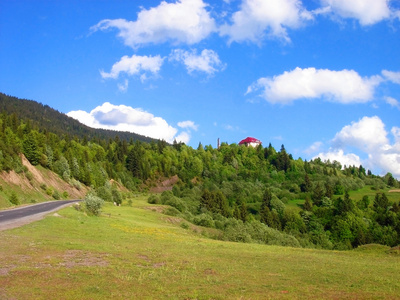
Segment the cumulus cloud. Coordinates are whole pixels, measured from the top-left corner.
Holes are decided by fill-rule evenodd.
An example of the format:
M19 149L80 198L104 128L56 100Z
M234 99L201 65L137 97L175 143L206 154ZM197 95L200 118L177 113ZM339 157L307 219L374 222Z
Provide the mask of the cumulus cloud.
M130 21L123 19L106 19L91 27L91 31L106 30L114 27L119 31L118 35L123 41L125 45L135 48L148 44L158 44L166 42L181 43L192 45L199 42L206 38L216 30L216 25L214 20L206 9L207 5L201 0L179 0L174 3L169 3L163 1L156 7L151 8L147 10L143 8L138 14L136 21Z
M333 140L333 144L335 148L342 148L346 146L352 146L357 148L365 152L372 151L379 148L383 145L387 145L388 143L387 133L385 129L385 125L382 121L377 115L373 117L364 117L360 120L358 122L354 122L350 125L343 127L341 131L336 134Z
M381 21L389 18L393 15L398 13L394 11L392 12L389 7L389 1L387 0L321 0L321 4L325 7L325 11L331 13L336 16L343 18L350 18L357 19L362 26L372 25Z
M315 153L319 151L323 144L322 142L316 141L318 142L314 142L309 148L304 151L306 154L310 154Z
M302 25L305 21L313 19L312 14L303 8L301 1L297 0L243 0L239 11L235 12L232 16L231 20L231 24L225 24L220 27L220 35L229 37L229 43L247 41L258 43L264 37L266 33L272 36L280 38L286 41L291 41L287 32L287 28L297 28Z
M400 84L400 72L396 72L385 70L384 71L383 69L382 74L385 78L385 79L390 81L396 84Z
M332 147L326 152L322 152L315 156L325 160L336 160L341 162L342 164L359 166L360 164L372 170L376 170L383 175L388 172L392 173L395 177L400 178L400 127L393 127L390 132L395 141L391 143L389 139L389 133L385 130L385 125L379 117L375 116L372 117L364 117L357 122L354 122L342 128L342 130L336 134L332 141ZM362 152L368 157L364 160L361 160L360 157L353 153L346 153L347 150L352 147Z
M82 110L69 112L67 115L90 127L95 128L109 129L112 130L133 132L142 135L157 139L163 139L170 143L172 143L175 139L179 142L187 143L190 139L190 135L186 134L178 133L178 130L167 123L163 118L154 116L154 115L139 108L133 108L129 106L121 105L114 105L108 102L107 102L89 112L82 111Z
M379 76L374 76L369 78L363 77L353 70L348 70L334 71L326 69L320 69L310 68L302 69L298 67L296 69L273 77L268 77L260 78L247 89L247 94L261 90L260 96L271 103L276 103L287 104L298 99L303 99L324 98L331 101L345 104L352 103L364 103L372 100L374 94L375 88L383 79Z
M188 120L188 121L177 122L179 123L177 125L181 128L187 129L191 129L195 131L199 130L198 129L198 125L196 124L192 121Z
M225 65L220 60L218 55L215 51L211 50L205 49L198 55L196 50L189 51L185 51L181 49L176 49L171 52L169 60L173 61L177 61L183 63L188 71L189 74L195 71L202 72L207 73L205 74L211 75L215 73L224 69Z
M112 67L109 73L102 71L100 71L102 78L106 79L110 78L117 79L121 73L126 73L129 75L140 75L141 77L146 76L146 72L149 72L155 75L160 71L164 59L159 56L160 55L154 56L142 56L132 55L131 57L123 56L120 61L116 62Z
M347 166L358 166L362 165L360 157L355 154L352 153L344 154L344 151L341 149L331 149L330 151L323 153L318 154L316 157L318 157L323 161L325 161L330 160L331 162L336 161L341 162L342 166L346 165Z

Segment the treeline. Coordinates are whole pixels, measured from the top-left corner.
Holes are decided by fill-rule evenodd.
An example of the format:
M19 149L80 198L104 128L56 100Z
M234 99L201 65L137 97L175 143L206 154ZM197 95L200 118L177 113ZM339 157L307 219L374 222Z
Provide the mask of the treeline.
M122 140L128 141L132 139L147 142L153 141L154 139L133 133L129 132L119 132L111 130L99 129L91 128L82 124L78 121L46 105L30 100L20 99L0 93L0 112L5 112L10 115L15 114L18 119L30 120L32 125L47 131L60 135L67 135L81 139L93 140L106 139L113 139L117 136Z
M110 186L110 179L115 180L132 191L146 191L161 178L167 178L177 175L180 180L171 191L150 197L149 202L170 205L169 213L178 215L195 224L219 229L221 239L332 249L347 249L368 243L379 243L392 246L400 244L400 216L398 199L390 201L385 193L388 187L399 188L399 182L389 173L383 177L376 176L361 166L343 166L337 162L323 162L319 159L308 161L293 158L282 145L278 152L270 143L267 148L260 145L256 148L223 143L219 149L200 144L196 149L180 143L168 144L164 141L152 141L148 143L132 139L122 139L118 136L106 139L81 137L67 134L57 134L29 119L21 119L14 113L3 111L0 116L0 170L7 171L25 172L18 154L23 153L33 165L40 165L55 172L66 181L75 184L82 183L93 188L99 197L107 201L121 202L120 194ZM348 192L363 189L366 185L376 196L353 200Z

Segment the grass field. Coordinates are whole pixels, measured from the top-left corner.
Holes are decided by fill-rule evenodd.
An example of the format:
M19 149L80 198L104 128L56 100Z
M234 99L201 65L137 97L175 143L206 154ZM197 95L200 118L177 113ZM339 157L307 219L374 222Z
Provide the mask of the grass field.
M0 232L0 299L270 299L398 299L400 294L400 255L389 251L388 246L368 245L352 251L329 251L215 241L202 236L199 229L191 226L182 226L182 220L161 214L146 203L144 196L133 199L133 207L126 206L118 207L107 205L101 217L89 217L71 207L61 210L55 215L51 215L40 221L15 229Z

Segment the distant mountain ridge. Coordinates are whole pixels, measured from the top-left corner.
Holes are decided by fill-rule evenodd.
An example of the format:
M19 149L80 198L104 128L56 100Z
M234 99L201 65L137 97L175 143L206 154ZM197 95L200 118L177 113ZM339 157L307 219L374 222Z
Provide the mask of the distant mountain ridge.
M113 139L118 136L122 140L131 141L129 140L147 142L158 141L155 139L134 133L102 129L97 129L89 127L70 117L48 106L33 100L21 99L1 93L0 94L0 113L15 114L20 119L29 119L32 123L32 125L36 126L40 129L49 131L59 135L67 135L76 136L80 138L85 138L89 140L96 139Z

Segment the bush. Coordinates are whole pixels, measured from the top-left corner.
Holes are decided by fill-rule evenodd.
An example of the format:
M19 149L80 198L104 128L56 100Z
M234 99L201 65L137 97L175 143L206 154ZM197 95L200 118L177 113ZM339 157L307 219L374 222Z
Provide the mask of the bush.
M16 193L14 192L12 192L10 196L9 201L14 205L19 205L20 203L19 199Z
M111 192L110 188L109 188L105 186L102 186L98 188L97 187L96 192L97 196L104 200L104 201L108 202L112 202L113 198L112 192Z
M166 215L173 216L179 216L180 214L180 213L176 208L172 207L169 207L165 209L163 213Z
M189 229L190 227L188 223L184 222L183 222L180 224L181 228L185 229Z
M46 194L50 196L53 194L53 189L51 187L47 187L49 188L46 188Z
M159 197L155 195L151 195L148 199L149 200L147 200L149 204L161 204L160 198Z
M207 227L214 228L215 226L214 220L212 218L209 214L203 213L199 215L198 215L193 218L193 223L197 225Z
M56 189L52 195L52 197L56 200L60 200L61 197L58 191Z
M33 174L29 171L28 170L25 174L26 178L31 182L33 179Z
M173 191L164 191L161 195L161 204L165 204L168 200L172 199L176 198L175 197L172 192Z
M178 211L183 212L186 210L186 206L184 202L179 199L179 198L174 197L169 199L165 202L165 205L168 205L173 207L177 209Z
M67 191L64 191L62 195L63 198L66 199L70 196L69 195Z
M86 195L84 202L87 212L92 215L96 216L100 215L101 211L101 209L104 203L103 199L100 198L90 193Z
M117 205L121 205L122 203L122 196L120 192L116 189L112 189L112 196L113 202L117 204Z

